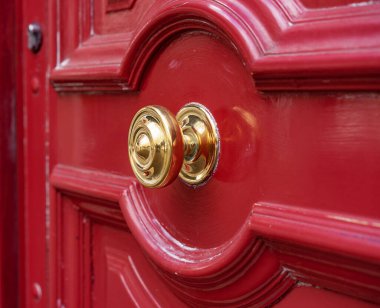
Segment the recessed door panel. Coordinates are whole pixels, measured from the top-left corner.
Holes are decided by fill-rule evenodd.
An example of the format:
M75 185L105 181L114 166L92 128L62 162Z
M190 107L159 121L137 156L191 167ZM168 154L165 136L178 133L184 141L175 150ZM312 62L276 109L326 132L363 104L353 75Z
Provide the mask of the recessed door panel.
M31 269L32 256L41 255L41 248L26 261L27 283L32 281L43 291L27 301L37 305L68 307L219 307L266 306L302 307L309 301L351 307L369 307L380 302L379 260L380 256L379 202L380 154L379 62L380 4L373 2L360 5L342 1L333 6L316 1L197 1L97 1L77 0L72 6L64 1L50 3L48 24L54 27L46 43L53 50L46 56L49 83L44 91L43 112L33 117L28 104L26 118L44 132L39 139L31 130L25 141L39 140L38 146L25 142L26 165L45 174L34 183L29 176L26 199L31 205L34 186L47 193L33 209L36 216L26 216L26 223L43 225L27 234L28 240L47 247L39 268L47 268L45 281ZM190 185L178 177L159 188L148 187L132 170L129 155L137 152L137 163L155 162L145 170L147 176L163 166L175 166L177 174L185 157L206 157L207 147L195 132L202 130L202 124L183 124L175 115L190 103L203 110L212 120L218 146L216 167L201 185ZM148 107L152 110L167 110L158 130L153 114L139 121L142 131L151 125L143 139L132 142L128 139L134 116ZM193 140L183 132L184 125L198 137ZM40 95L36 93L27 98L31 103ZM72 14L67 20L62 16L66 9ZM161 160L150 159L159 151ZM39 159L33 163L32 153Z

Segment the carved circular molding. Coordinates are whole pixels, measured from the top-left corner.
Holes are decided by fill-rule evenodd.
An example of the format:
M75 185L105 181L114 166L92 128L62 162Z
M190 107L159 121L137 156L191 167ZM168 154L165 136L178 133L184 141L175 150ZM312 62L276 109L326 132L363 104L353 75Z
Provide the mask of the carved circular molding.
M161 225L149 207L149 203L140 184L134 182L123 193L119 202L124 216L131 231L139 243L156 265L163 276L187 301L200 304L231 305L263 305L274 301L292 286L294 282L286 272L282 270L275 255L266 249L262 241L254 237L249 227L248 219L239 232L229 241L217 247L205 249L189 246L177 240Z
M199 0L175 1L156 1L131 38L126 36L119 42L104 43L102 54L107 56L106 61L97 61L79 68L77 63L99 47L93 42L78 47L71 58L56 69L52 79L57 89L61 91L136 91L145 71L160 49L172 40L185 32L197 31L221 38L237 51L248 75L253 78L258 90L341 89L377 89L379 84L367 81L378 80L378 47L366 48L368 42L373 43L373 30L379 22L377 16L361 15L360 8L344 8L346 16L334 10L307 10L297 1L237 1L233 0L213 1ZM351 294L353 289L364 298L370 298L376 284L365 261L352 260L352 265L344 267L347 255L357 253L360 260L369 255L372 259L379 260L371 255L376 250L363 245L367 243L376 243L377 234L369 241L361 241L374 230L363 229L359 241L356 231L359 227L354 224L351 231L346 225L347 221L336 229L330 227L337 224L329 215L312 212L305 214L303 209L293 210L294 206L262 205L258 204L236 234L227 241L214 247L202 248L180 241L165 228L152 210L148 198L139 184L134 183L129 185L121 196L120 205L129 228L162 275L180 295L190 303L208 305L212 304L233 306L252 305L263 306L274 302L294 285L296 278ZM273 247L282 252L283 246L292 253L293 245L322 250L318 259L313 251L298 249L299 257L291 256L296 268L291 277L286 269L287 263L272 251ZM332 264L345 274L345 286L337 287L329 267L325 264ZM345 25L347 20L356 31L336 31L334 41L331 41L331 30L335 24ZM306 270L317 269L315 275L296 267L295 263L303 264L303 258L307 260ZM327 42L332 45L331 51L322 51L327 57L320 57L320 50ZM370 276L366 285L356 280L357 274ZM102 182L94 191L98 193L105 187ZM348 42L353 42L356 52L351 52ZM335 243L341 243L341 250L334 250ZM104 51L122 50L119 55ZM299 36L294 33L302 33L302 45L299 44ZM372 12L380 9L374 5ZM326 77L332 83L325 83ZM280 242L278 246L271 240ZM342 260L335 256L343 255Z
M148 192L139 184L133 183L123 193L119 203L128 226L136 239L153 262L161 275L186 302L196 305L226 305L231 306L253 305L262 306L270 304L284 294L295 282L281 266L276 255L268 249L264 242L255 236L250 227L250 209L254 202L251 195L244 200L237 220L223 218L226 221L233 221L234 227L218 239L213 239L206 244L201 240L202 246L188 233L190 239L179 235L177 228L181 229L180 221L171 221L167 216L164 221L162 215L167 209L158 208L151 199L156 199L164 203L162 198L153 195L158 193L162 197L166 192ZM236 106L228 102L223 102L226 106L216 112L216 120L221 119L220 134L223 143L228 139L228 144L221 146L223 155L214 178L219 178L219 188L230 186L229 175L233 175L236 183L246 178L244 189L250 189L248 184L254 172L249 170L255 163L254 155L258 131L256 120L247 105L253 104L253 98L242 99L241 107L236 99L232 98ZM131 49L137 48L135 68L145 67L147 61L151 61L153 51L178 37L184 31L195 30L207 41L211 40L216 48L222 48L232 62L231 70L238 68L233 77L244 76L244 84L237 83L241 86L253 87L249 73L245 70L241 56L227 34L221 31L219 26L199 16L189 15L195 8L185 8L181 15L173 15L171 10L166 17L164 12L157 15L161 17L145 28L146 33L136 36L145 39L135 41ZM201 193L206 196L209 190L209 183L203 192L187 191L180 187L172 187L173 199L182 196L191 199ZM241 168L236 167L235 174L221 165L228 160L232 162L234 159L241 160ZM192 40L192 36L182 36L177 45L186 44L186 39ZM142 75L139 71L131 72L131 76L136 76L136 83ZM200 215L202 203L192 210ZM167 54L171 50L165 49L162 54ZM182 192L173 193L176 188ZM236 85L232 93L236 93ZM244 147L250 143L249 149ZM201 51L207 53L207 48ZM214 65L220 66L220 61ZM242 142L240 146L235 142ZM231 195L228 200L233 201ZM244 173L249 172L249 177ZM224 212L223 216L229 216ZM194 228L198 227L195 223Z

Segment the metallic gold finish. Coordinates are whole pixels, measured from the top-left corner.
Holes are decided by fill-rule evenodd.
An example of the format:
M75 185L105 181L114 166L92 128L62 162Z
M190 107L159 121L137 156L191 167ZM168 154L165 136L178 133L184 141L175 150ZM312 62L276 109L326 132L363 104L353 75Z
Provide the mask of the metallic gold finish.
M151 187L164 187L176 178L181 167L183 159L183 141L181 132L177 122L173 115L165 108L157 106L149 106L138 111L132 121L129 133L129 156L132 168L137 178L144 186Z
M164 187L174 180L179 174L181 179L189 185L202 185L213 173L216 167L219 155L219 137L216 124L211 114L203 105L191 103L182 108L177 115L177 120L166 108L157 106L149 106L141 109L133 118L129 133L129 156L132 168L139 181L146 187Z
M179 175L182 180L191 185L199 185L203 183L214 173L218 160L220 147L219 136L215 120L209 111L202 105L195 103L190 103L183 107L179 112L176 117L180 125L185 142L184 162Z

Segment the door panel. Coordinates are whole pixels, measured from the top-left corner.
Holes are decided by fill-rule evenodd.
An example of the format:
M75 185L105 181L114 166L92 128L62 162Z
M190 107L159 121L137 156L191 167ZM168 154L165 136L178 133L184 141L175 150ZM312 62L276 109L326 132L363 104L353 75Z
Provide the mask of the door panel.
M93 231L94 251L94 255L93 266L95 270L94 275L95 279L94 286L94 307L125 307L125 305L132 306L148 307L171 306L181 307L185 305L174 295L170 291L165 285L155 271L154 271L131 234L126 232L98 224L95 224Z
M44 155L48 190L45 204L37 205L38 222L45 224L48 267L43 289L44 299L27 300L28 304L73 307L164 306L277 306L290 307L305 306L308 301L353 307L368 307L380 303L379 274L380 246L379 212L380 192L377 186L380 169L377 162L380 155L379 62L380 4L348 5L343 1L332 7L323 2L281 1L122 1L117 5L111 1L84 1L49 3L49 23L57 32L50 35L50 45L57 49L56 57L49 55L51 87L46 90L45 134L40 138L46 142ZM145 188L135 178L128 157L128 133L133 117L140 109L149 105L163 106L175 115L188 102L196 102L205 106L215 118L220 136L220 155L216 171L205 185L192 188L179 179L161 189ZM38 234L32 232L32 241L38 241ZM31 155L34 146L30 144L26 151ZM31 156L27 156L26 163L31 165Z

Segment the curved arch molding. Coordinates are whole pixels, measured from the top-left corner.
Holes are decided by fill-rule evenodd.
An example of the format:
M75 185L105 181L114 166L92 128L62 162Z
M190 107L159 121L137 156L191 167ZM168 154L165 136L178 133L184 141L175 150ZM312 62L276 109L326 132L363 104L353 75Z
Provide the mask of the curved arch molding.
M98 219L120 225L124 217L134 237L153 262L156 269L163 277L174 292L187 302L196 305L236 306L255 305L262 307L276 301L297 283L315 285L380 304L380 277L379 273L380 247L380 221L367 219L362 221L358 218L326 211L301 208L296 205L289 205L259 202L252 205L251 213L241 230L231 242L212 249L202 249L187 246L175 240L154 218L140 185L133 178L115 175L94 170L87 170L58 164L51 174L51 183L60 196L84 198L100 205L96 212L85 207L78 210Z
M223 0L155 1L147 12L132 26L130 31L113 34L94 34L94 27L91 12L97 8L89 0L77 0L79 9L77 10L78 18L73 26L69 24L59 3L54 17L61 21L57 23L57 64L51 75L52 83L57 91L81 91L85 92L112 91L132 91L137 89L145 68L162 44L184 32L193 31L203 31L221 37L235 48L248 72L254 78L256 86L259 90L371 90L380 88L380 6L380 2L370 2L366 5L350 5L326 8L307 9L299 0L283 1L278 0L244 1Z

